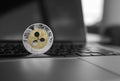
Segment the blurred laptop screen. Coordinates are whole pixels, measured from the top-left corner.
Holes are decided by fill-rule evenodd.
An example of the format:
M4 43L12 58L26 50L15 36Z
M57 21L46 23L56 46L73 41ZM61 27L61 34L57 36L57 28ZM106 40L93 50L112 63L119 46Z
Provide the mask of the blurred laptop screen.
M32 24L35 23L41 22L46 24L50 27L52 28L55 38L55 40L70 41L75 41L84 42L86 41L85 36L85 29L83 19L82 8L81 4L81 0L28 0L28 2L22 2L22 4L17 5L17 2L16 3L16 5L11 3L15 2L15 1L10 2L10 4L6 6L10 6L6 8L5 9L5 13L0 14L0 39L11 40L20 40L22 39L22 35L24 31L26 28L27 27ZM14 5L16 6L11 6Z
M81 0L43 0L45 5L46 13L49 26L53 29L54 35L56 40L72 41L86 42L84 41L86 41L85 36L85 32L86 34L83 20L83 16L82 9Z

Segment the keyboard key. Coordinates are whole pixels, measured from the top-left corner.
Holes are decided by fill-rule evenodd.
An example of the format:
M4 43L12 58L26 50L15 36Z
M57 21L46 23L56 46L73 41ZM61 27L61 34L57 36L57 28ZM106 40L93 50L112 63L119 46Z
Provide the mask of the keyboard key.
M102 56L104 54L96 53L91 53L92 56Z
M76 52L77 55L82 56L91 56L91 54L89 53L84 53Z

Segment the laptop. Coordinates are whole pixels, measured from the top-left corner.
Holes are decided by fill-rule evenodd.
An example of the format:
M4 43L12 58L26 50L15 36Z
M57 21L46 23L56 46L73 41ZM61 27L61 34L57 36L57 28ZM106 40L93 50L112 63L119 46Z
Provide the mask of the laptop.
M118 62L119 60L119 51L104 47L97 44L90 44L86 43L86 29L84 25L83 18L81 0L48 0L30 0L26 2L22 1L19 1L15 3L10 3L15 6L11 8L10 8L8 12L8 7L4 13L5 14L1 13L0 24L0 40L1 38L0 45L0 77L1 81L119 81L120 79L120 75L118 74L119 70L119 64L118 64L116 69L114 68ZM37 22L41 22L47 24L53 31L53 35L54 33L55 40L52 47L49 51L44 54L31 54L27 52L23 46L22 41L22 35L25 29L31 24ZM21 6L16 5L16 4L23 5ZM112 60L112 64L107 62L111 62ZM113 59L113 58L115 58L114 62Z
M105 49L100 48L94 49L97 47L91 47L91 45L86 44L86 33L87 33L85 25L84 27L82 8L80 4L81 4L81 1L77 0L73 1L69 1L69 3L68 4L68 0L63 0L65 1L60 0L56 1L57 0L50 0L52 1L47 0L43 0L37 1L32 0L24 2L20 1L18 5L17 1L16 4L11 2L12 5L10 9L5 7L6 11L5 9L3 13L1 13L0 23L1 27L0 34L0 38L1 42L0 47L1 47L0 54L1 57L12 57L16 56L31 57L39 57L37 56L44 57L69 57L74 56L72 57L87 56L95 56L114 55L119 55L119 53L114 51L110 51ZM54 36L54 43L52 47L49 51L44 54L31 54L26 51L22 43L22 37L23 33L28 26L34 23L39 23L39 22L47 25L52 29Z

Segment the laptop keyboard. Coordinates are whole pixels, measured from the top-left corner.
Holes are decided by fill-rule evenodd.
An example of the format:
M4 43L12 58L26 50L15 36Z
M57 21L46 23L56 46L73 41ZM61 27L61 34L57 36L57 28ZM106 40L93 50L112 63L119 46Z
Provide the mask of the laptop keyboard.
M10 43L0 43L0 56L22 56L30 54L27 52L22 44L23 43L17 43L19 42L15 43L14 42Z
M93 47L82 47L81 45L77 45L69 44L62 43L58 44L54 44L52 48L51 47L51 51L50 49L46 54L52 56L84 56L82 57L87 56L107 56L116 55L120 55L120 52L117 52L105 49L98 47L97 48Z
M80 46L82 45L75 45L71 43L54 43L50 50L44 54L46 55L54 57L60 56L64 57L75 56L82 56L80 57L85 56L105 56L116 55L120 55L120 53L113 51L108 50L101 48L85 47ZM0 56L23 56L30 55L30 53L26 51L22 43L23 42L9 42L11 43L4 42L0 42Z

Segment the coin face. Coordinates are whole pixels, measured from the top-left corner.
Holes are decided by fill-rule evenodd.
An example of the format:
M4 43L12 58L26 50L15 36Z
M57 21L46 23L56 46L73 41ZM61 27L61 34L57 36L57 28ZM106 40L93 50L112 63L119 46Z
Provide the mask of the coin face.
M25 32L23 34L23 44L27 51L34 54L42 54L49 50L52 45L53 41L53 34L51 30L47 25L40 23L36 23L31 25L25 30Z

